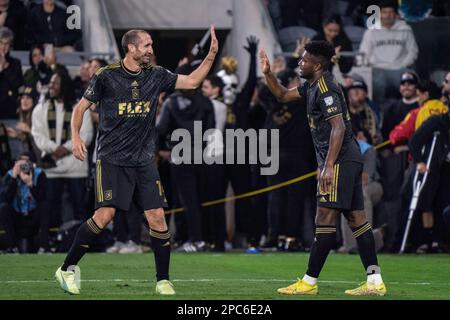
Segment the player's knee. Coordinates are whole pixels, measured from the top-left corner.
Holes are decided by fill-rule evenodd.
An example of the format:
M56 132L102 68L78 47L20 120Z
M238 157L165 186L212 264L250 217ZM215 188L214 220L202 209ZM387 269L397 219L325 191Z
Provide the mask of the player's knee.
M164 210L161 208L157 208L159 209L154 209L146 211L146 216L149 223L150 228L154 229L155 230L160 230L162 231L167 229L165 218Z
M354 229L364 224L367 220L364 211L351 211L353 212L349 212L344 216L347 218L348 224L350 228Z
M93 217L93 218L95 222L99 228L103 229L111 222L114 217L115 213L115 208L108 208L104 207L106 208L101 208L96 211Z
M316 225L335 225L336 223L336 215L333 209L325 208L318 208L318 210L316 218Z

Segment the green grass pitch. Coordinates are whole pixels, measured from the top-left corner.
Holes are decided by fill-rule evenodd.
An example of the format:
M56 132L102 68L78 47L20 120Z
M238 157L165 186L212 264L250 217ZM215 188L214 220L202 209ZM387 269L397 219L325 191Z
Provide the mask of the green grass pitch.
M155 283L153 254L148 253L126 255L114 254L87 254L81 262L82 294L78 296L65 295L53 277L55 271L65 256L61 254L45 255L0 255L0 299L178 299L229 299L233 300L264 299L288 299L292 300L321 299L450 299L450 255L379 255L379 261L382 269L383 277L388 289L388 295L384 297L348 297L344 295L344 290L355 286L366 279L358 256L337 254L330 254L319 281L319 295L315 297L287 296L277 294L276 289L291 283L303 275L309 255L292 253L273 253L251 254L237 253L215 254L208 253L188 254L172 253L171 268L171 277L178 295L169 298L157 296L154 292Z

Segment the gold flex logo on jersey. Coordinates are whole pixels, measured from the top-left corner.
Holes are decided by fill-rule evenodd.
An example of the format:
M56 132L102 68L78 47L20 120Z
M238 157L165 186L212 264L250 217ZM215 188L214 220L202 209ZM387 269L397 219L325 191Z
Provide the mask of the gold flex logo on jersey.
M150 111L150 101L140 101L136 102L129 102L119 103L118 106L118 115L120 116L133 117L145 117Z

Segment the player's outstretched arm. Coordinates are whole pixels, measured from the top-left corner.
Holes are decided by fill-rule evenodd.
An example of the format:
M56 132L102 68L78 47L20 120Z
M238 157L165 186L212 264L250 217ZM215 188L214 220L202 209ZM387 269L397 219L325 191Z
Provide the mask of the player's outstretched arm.
M261 48L259 52L259 58L260 66L261 70L265 77L268 87L272 93L280 102L285 103L295 101L301 99L301 97L296 87L289 90L280 84L278 80L272 72L271 72L269 60L263 48Z
M198 88L208 74L212 66L219 47L217 37L216 39L215 29L213 25L211 25L211 42L210 49L208 54L197 69L193 71L190 75L178 75L175 87L175 89L189 90Z
M83 97L75 107L72 114L71 124L72 144L72 152L75 158L83 162L87 154L87 149L85 145L80 136L80 130L83 122L83 118L84 114L89 108L93 103L84 98Z

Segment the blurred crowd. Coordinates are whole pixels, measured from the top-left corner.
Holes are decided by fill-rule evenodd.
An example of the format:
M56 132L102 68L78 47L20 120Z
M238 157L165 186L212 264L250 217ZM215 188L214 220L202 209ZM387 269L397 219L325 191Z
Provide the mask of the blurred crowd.
M316 171L317 166L306 114L305 102L282 104L273 97L262 79L257 77L257 54L259 39L250 35L244 46L250 57L247 77L242 82L237 75L238 61L233 57L224 55L218 63L218 71L208 76L198 90L169 92L161 95L156 118L159 149L156 156L163 186L170 209L184 208L166 216L174 232L173 242L178 252L226 251L239 248L253 254L263 251L308 251L314 238L317 181L314 177L267 192L229 202L206 206L202 203L265 188ZM438 82L420 78L413 66L417 63L419 47L407 22L412 13L404 5L400 7L393 1L382 1L381 6L381 30L366 29L358 51L363 53L363 65L373 68L372 84L351 68L360 63L353 57L340 54L354 49L344 30L341 16L333 14L325 17L327 1L274 1L267 2L276 27L282 28L303 23L318 31L312 39L302 38L298 40L291 56L279 55L272 60L272 70L286 88L298 87L302 82L295 69L305 44L311 40L327 40L337 48L332 71L338 69L344 75L341 85L346 96L354 134L364 158L363 186L366 214L374 228L377 250L384 252L398 252L404 232L413 190L415 172L429 173L416 210L407 247L408 252L450 252L450 115L448 109L450 98L450 72L443 73L444 78ZM77 49L79 36L58 31L58 7L53 0L45 0L41 3L0 0L0 25L0 102L0 172L3 177L0 184L0 248L7 252L62 252L67 250L77 226L93 214L94 198L95 139L98 128L98 114L94 108L86 113L80 133L89 150L89 156L83 163L71 155L70 121L72 109L86 89L92 74L108 63L102 59L82 60L78 76L71 78L65 66L58 63L55 52ZM176 129L185 129L194 135L194 121L201 121L203 130L214 128L223 133L228 129L279 129L279 141L279 154L279 171L274 175L260 175L261 164L177 164L171 153L174 144L169 137ZM139 208L132 206L128 212L117 212L111 229L104 233L93 250L123 253L144 252L149 244ZM234 156L239 152L227 148L227 141L215 136L208 141L191 141L201 144L207 158ZM356 253L357 247L343 218L335 248L337 252ZM29 49L30 68L23 73L20 61L11 57L9 53L13 44L15 49ZM350 1L348 16L355 24L364 23L359 2ZM187 75L197 67L196 63L184 58L174 72ZM448 10L445 5L436 0L424 16ZM431 161L427 163L434 132L439 132ZM33 21L38 37L21 30ZM373 87L371 100L368 87Z

